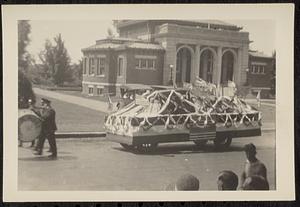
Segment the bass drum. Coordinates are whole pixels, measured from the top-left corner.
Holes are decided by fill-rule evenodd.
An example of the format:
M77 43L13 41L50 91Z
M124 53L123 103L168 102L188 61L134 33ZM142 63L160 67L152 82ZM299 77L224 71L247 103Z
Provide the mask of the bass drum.
M24 142L30 142L34 140L40 135L42 126L42 122L40 118L31 110L27 109L20 109L18 113L18 139Z

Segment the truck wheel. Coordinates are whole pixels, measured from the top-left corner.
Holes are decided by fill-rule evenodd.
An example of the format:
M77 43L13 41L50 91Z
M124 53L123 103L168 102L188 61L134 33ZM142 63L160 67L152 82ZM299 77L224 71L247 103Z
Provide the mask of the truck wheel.
M121 146L126 150L132 150L133 148L133 146L131 145L120 143Z
M233 138L215 138L214 140L214 144L217 149L226 149L231 145L232 139Z
M207 144L208 140L195 140L194 142L196 145L197 146L200 148L206 147L204 146Z

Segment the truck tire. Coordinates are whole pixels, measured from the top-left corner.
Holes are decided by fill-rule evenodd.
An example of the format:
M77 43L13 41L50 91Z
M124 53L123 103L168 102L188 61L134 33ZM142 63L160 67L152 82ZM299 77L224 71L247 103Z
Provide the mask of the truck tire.
M226 138L226 137L224 138L215 138L214 140L214 144L217 149L226 149L231 145L232 139L231 137Z
M209 140L195 140L194 143L195 143L197 147L201 148L205 147L208 141Z

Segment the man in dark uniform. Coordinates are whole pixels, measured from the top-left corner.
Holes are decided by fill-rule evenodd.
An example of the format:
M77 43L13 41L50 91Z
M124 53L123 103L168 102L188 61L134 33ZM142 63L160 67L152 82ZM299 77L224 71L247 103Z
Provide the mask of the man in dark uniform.
M48 140L52 154L48 157L51 158L56 158L57 156L57 150L55 136L55 132L57 128L55 120L55 110L51 107L51 103L48 99L42 98L42 106L43 108L41 112L42 124L42 133L39 140L37 149L39 150L33 154L38 155L42 155L45 139L49 139Z

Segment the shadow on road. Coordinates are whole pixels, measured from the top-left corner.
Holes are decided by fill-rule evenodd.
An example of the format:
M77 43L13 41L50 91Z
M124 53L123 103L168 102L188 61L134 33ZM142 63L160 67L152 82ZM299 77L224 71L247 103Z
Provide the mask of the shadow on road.
M45 156L28 157L18 158L19 160L24 161L49 161L64 160L74 160L79 159L75 156L63 156L57 155L59 156L55 159L49 158L49 157L45 155Z
M121 147L114 147L113 149L120 151L133 153L133 154L154 155L166 155L170 156L180 154L185 154L206 153L214 153L235 152L240 152L244 151L243 146L230 146L229 148L225 149L217 149L212 145L208 145L204 147L199 147L195 145L185 145L180 144L176 145L160 145L156 148L151 151L143 151L131 150L127 150Z

